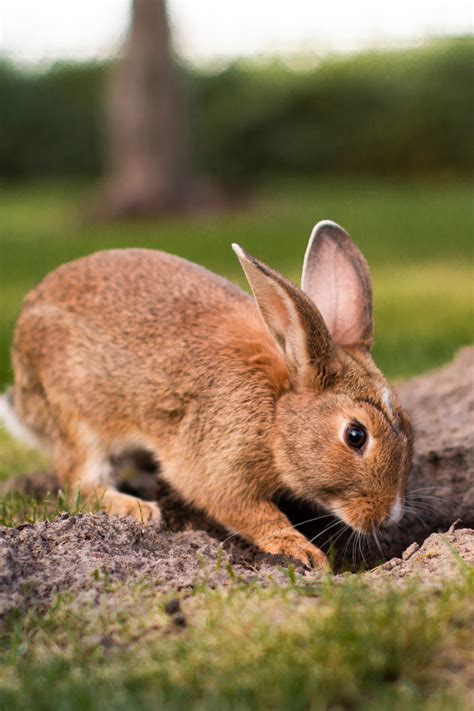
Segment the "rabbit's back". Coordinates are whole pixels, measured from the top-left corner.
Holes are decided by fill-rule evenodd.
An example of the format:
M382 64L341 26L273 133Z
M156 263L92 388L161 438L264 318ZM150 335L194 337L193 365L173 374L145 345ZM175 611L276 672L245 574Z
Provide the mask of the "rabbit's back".
M197 265L175 256L154 250L142 249L119 249L99 252L64 265L50 274L25 299L24 310L40 304L55 306L97 325L113 329L114 325L123 326L129 323L128 336L139 335L139 331L133 332L131 326L136 324L145 327L159 319L162 325L168 320L170 328L195 323L205 314L209 315L219 309L239 309L249 307L249 299L240 289L223 278Z
M229 332L237 322L259 324L253 300L238 288L219 276L177 257L156 251L141 249L127 249L101 252L65 265L50 274L26 298L18 323L14 343L14 360L27 362L49 394L59 391L73 394L77 408L90 414L94 407L101 419L117 416L118 412L138 423L149 417L149 407L169 418L169 412L178 412L214 381L227 377L228 364L218 351L229 339Z

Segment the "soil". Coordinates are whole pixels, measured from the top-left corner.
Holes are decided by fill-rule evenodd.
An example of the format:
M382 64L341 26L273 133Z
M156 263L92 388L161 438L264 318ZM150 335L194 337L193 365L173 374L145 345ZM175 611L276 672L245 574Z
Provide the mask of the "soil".
M21 526L15 529L0 528L0 615L19 607L49 604L57 593L86 591L103 584L104 575L111 583L145 578L160 590L189 590L199 581L205 580L209 586L227 585L236 577L245 581L258 580L265 584L271 580L284 585L289 580L281 570L287 563L282 557L267 555L227 532L200 512L186 505L157 475L156 467L145 454L137 454L116 463L121 473L121 489L149 499L158 499L166 522L165 531L154 525L144 527L132 520L97 514L60 515L55 521ZM381 544L384 562L365 574L374 583L386 577L399 581L417 574L425 584L436 585L440 579L456 575L462 562L474 564L474 347L461 351L449 366L399 386L399 394L415 426L415 447L414 464L408 487L408 500L417 512L404 516L400 525L385 532ZM302 525L302 521L317 515L317 511L281 500L279 505L309 538L321 531L314 524ZM38 497L58 487L54 475L44 474L23 479L21 489ZM374 546L366 545L361 559L369 568L381 562L382 555ZM344 551L349 548L352 566L358 567L361 561L354 558L345 538L336 549L336 566L344 565ZM296 570L310 580L322 575L296 564ZM322 541L322 547L328 549L331 540Z
M416 495L420 496L420 511L425 506L422 516L430 530L447 528L451 522L457 519L470 528L474 527L474 347L461 349L451 364L441 369L405 383L398 388L400 399L412 418L415 434L415 448L414 463L408 487L409 496L416 507ZM409 537L402 535L405 542L413 534L418 539L427 537L421 522L415 523L412 518L407 520Z
M137 581L144 577L159 590L188 590L201 581L213 587L227 583L235 576L249 582L257 577L268 580L285 578L276 567L285 563L282 557L270 556L258 552L254 549L248 559L243 563L240 549L234 557L232 547L219 553L219 541L203 531L190 531L175 533L163 530L157 525L143 526L131 518L120 518L101 512L97 514L60 515L55 521L0 529L0 615L16 608L24 609L31 604L42 605L51 602L56 595L68 591L72 593L103 587L105 578L110 585L122 581Z
M104 513L93 514L60 515L55 521L0 529L0 617L15 609L25 610L32 605L42 607L52 602L58 594L67 592L82 596L96 590L103 590L105 580L109 586L125 580L129 584L144 579L159 591L189 592L198 584L206 583L210 587L231 585L237 579L244 582L258 581L265 585L272 581L283 586L290 581L281 569L288 563L282 557L264 554L250 547L244 556L241 548L233 544L226 548L221 547L218 540L205 531L186 531L174 533L152 525L144 527L132 519L111 517ZM468 564L474 564L474 530L454 528L444 535L432 534L419 548L414 544L399 558L393 559L365 574L369 582L388 577L398 580L417 575L424 585L437 586L442 578L457 576L461 558ZM296 572L305 577L308 583L319 580L324 573L296 564Z

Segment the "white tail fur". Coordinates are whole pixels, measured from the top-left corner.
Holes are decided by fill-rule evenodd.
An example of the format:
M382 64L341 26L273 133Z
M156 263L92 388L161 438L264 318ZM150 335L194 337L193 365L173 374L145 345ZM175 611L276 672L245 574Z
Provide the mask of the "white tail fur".
M40 449L44 449L44 446L35 433L22 422L14 409L11 396L11 389L0 396L0 423L11 436L31 448Z

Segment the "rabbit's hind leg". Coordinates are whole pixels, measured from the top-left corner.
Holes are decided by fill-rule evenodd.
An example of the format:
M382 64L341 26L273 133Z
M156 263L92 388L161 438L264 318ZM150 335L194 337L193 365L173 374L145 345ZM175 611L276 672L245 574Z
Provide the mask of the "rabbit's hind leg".
M147 523L152 520L161 521L161 512L156 502L146 501L118 491L113 484L113 468L110 457L106 449L101 447L99 441L91 435L89 430L82 426L82 435L87 430L87 438L82 437L74 438L74 442L64 440L57 443L54 453L54 461L57 473L61 483L68 493L70 500L74 500L78 494L85 499L88 507L93 509L100 508L105 509L110 515L131 516L142 523Z

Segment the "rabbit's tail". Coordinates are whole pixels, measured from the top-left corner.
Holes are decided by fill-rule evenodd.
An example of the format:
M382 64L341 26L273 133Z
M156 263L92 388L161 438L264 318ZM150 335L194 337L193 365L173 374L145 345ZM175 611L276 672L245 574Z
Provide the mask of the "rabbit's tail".
M44 449L44 444L32 428L26 425L20 417L14 407L14 386L13 386L0 396L0 425L14 438L31 448L40 449Z

